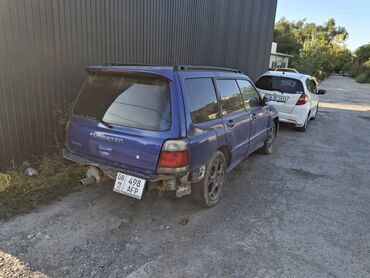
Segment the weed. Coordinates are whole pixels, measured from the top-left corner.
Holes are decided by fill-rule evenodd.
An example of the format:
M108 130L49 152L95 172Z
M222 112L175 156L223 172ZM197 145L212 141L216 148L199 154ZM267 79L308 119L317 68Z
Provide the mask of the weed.
M22 166L14 167L5 172L11 177L10 185L0 188L0 219L5 219L17 214L26 212L41 205L46 204L61 197L66 195L70 192L78 190L77 181L84 175L84 167L73 163L66 164L60 155L55 154L53 155L46 155L36 159L32 164L39 172L38 176L29 177L25 176L23 172Z

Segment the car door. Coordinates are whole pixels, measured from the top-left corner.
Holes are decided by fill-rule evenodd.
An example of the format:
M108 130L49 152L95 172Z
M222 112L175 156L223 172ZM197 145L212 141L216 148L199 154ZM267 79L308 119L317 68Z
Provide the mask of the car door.
M219 146L226 144L226 138L224 125L220 113L219 103L213 79L212 77L195 77L185 78L191 73L182 73L183 79L181 81L185 99L187 114L186 112L187 133L191 151L191 170L207 163Z
M249 113L251 121L250 142L249 149L249 153L254 151L262 146L267 136L267 129L268 125L269 115L268 107L262 103L261 97L252 83L248 80L237 80L237 83L240 89L242 97L244 102L245 108Z
M220 100L222 117L226 132L226 138L230 148L232 161L234 161L246 155L248 151L251 125L250 126L251 120L249 113L245 110L243 100L235 79L217 79L216 82Z

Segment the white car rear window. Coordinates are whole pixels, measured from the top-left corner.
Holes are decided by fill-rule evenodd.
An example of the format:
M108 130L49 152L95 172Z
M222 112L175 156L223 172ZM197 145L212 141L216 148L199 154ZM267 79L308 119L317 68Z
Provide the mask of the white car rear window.
M299 94L300 94L305 91L304 90L303 86L301 81L296 79L284 77L276 76L262 76L256 83L256 85L259 89L273 91L278 91L286 93Z

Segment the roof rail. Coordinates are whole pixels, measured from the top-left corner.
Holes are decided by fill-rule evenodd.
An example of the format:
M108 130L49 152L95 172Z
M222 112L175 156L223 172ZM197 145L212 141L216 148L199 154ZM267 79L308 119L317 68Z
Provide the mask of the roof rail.
M196 70L209 71L225 71L237 73L243 73L239 70L230 68L221 67L207 66L189 65L176 65L174 68L174 70L179 71Z
M120 63L110 62L102 65L105 66L151 66L162 67L166 67L163 65L153 64L137 63Z
M243 73L239 70L230 68L221 67L209 66L189 65L175 65L173 67L175 71L200 70L198 71L222 71L238 73ZM104 66L146 66L167 67L172 67L170 66L154 64L126 63L115 63L111 62L103 65Z

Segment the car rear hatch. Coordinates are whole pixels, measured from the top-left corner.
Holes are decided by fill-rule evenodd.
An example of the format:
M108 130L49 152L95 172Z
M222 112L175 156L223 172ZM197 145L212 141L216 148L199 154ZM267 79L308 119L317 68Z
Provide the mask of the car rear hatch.
M172 116L176 99L172 91L173 85L171 81L163 77L145 73L136 72L90 71L88 78L77 99L67 130L67 145L70 151L99 162L121 168L128 169L146 174L155 173L162 145L166 139L178 137L181 133L177 123L178 119L177 115Z
M269 104L275 107L279 112L286 113L291 113L304 90L301 80L290 78L278 76L263 76L255 83L258 89L262 96L266 96L269 100Z

